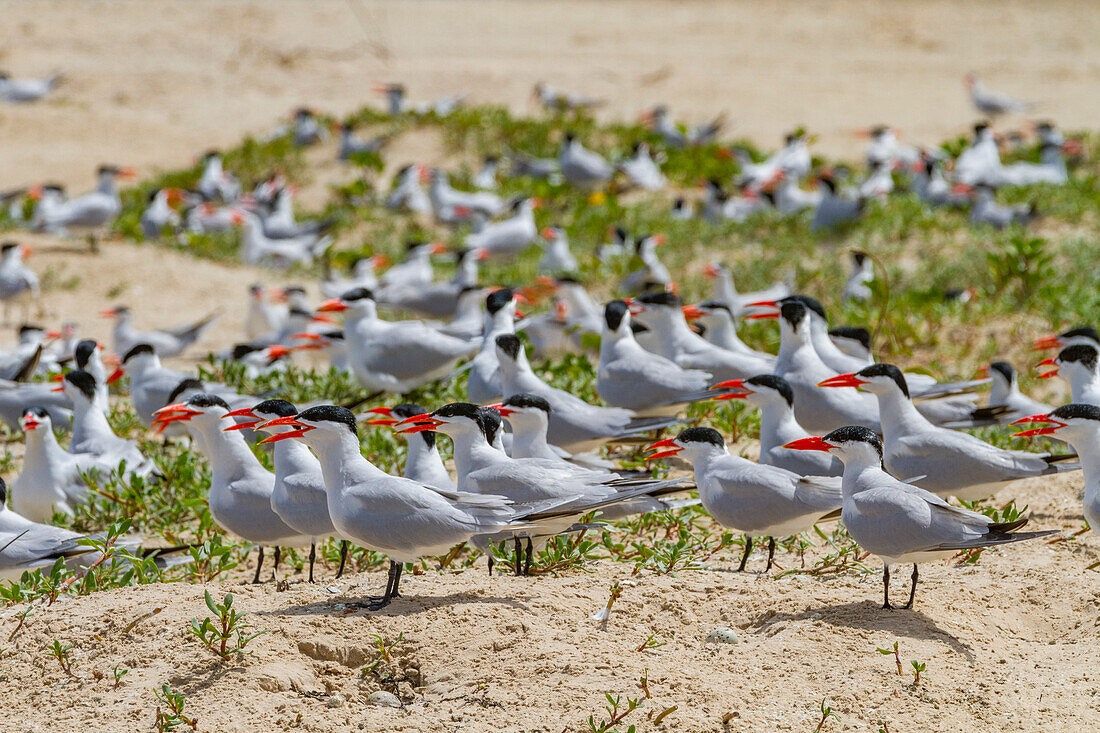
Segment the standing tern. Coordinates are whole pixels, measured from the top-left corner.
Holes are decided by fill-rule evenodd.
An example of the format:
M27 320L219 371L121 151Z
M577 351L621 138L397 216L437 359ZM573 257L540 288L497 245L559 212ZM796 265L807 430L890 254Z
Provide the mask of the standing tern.
M203 169L196 187L199 194L207 201L219 201L223 203L234 203L240 198L241 186L238 179L224 170L223 161L220 151L210 150L203 155L202 161Z
M281 546L303 547L310 544L310 539L285 523L273 509L272 498L275 487L275 476L260 463L240 432L223 432L221 428L230 411L228 403L215 395L197 394L182 402L163 407L156 412L159 421L168 423L180 422L202 438L197 443L207 459L212 473L208 500L211 517L223 529L259 546L257 568L253 583L259 582L263 561L263 546L275 546L275 570L277 571ZM249 424L250 428L260 429L261 425Z
M40 293L38 276L23 262L30 254L29 248L16 242L6 241L0 247L0 298L4 305L4 320L9 321L9 310L13 302L23 302L24 317L30 312L30 301L38 299Z
M125 354L140 344L147 344L153 347L159 357L168 357L178 355L197 341L218 317L218 313L214 312L193 323L170 329L137 330L132 323L132 313L127 306L119 305L100 313L101 317L114 319L113 334L113 345L116 353Z
M562 174L568 182L574 185L587 188L594 188L609 182L614 173L612 166L599 154L586 148L576 137L572 132L566 132L559 149L558 160Z
M773 300L777 301L791 294L791 287L787 284L780 282L775 283L767 289L746 293L739 293L733 281L731 269L723 263L715 261L707 264L704 270L704 275L714 281L712 299L725 304L730 309L734 316L739 316L743 314L750 304L765 300Z
M1012 113L1024 113L1030 110L1034 105L987 89L975 73L968 73L965 78L972 104L982 114L992 117Z
M477 348L475 344L446 335L418 321L385 322L378 317L376 304L371 292L363 288L356 288L322 304L319 312L345 312L345 336L352 371L362 386L372 391L403 393L432 382L450 373L459 359L466 357Z
M296 429L266 438L267 443L295 438L307 444L315 453L320 461L328 498L330 515L337 532L357 545L386 554L391 560L385 595L369 599L368 609L379 610L398 597L401 572L404 563L417 561L422 557L446 554L454 545L470 540L473 535L505 531L523 524L504 497L444 490L385 473L362 455L355 417L349 410L334 406L318 406L306 410L295 416L278 418L259 425L260 430L275 425L288 425Z
M446 470L436 444L437 433L429 430L412 432L397 432L406 442L406 455L403 473L404 477L424 485L446 490L452 490L456 488L455 482ZM372 408L367 412L382 416L366 419L367 424L393 426L408 418L423 415L429 412L423 406L413 403L401 403L391 408L386 406Z
M1060 377L1070 385L1073 402L1100 405L1100 367L1097 348L1087 343L1078 343L1062 349L1057 356L1043 360L1038 366L1052 366L1056 368L1040 375L1040 378Z
M905 608L912 608L918 576L917 563L949 558L960 551L984 548L1053 534L1057 531L1015 532L1029 521L1027 517L1000 524L985 515L953 506L931 492L895 478L882 469L883 448L878 436L863 426L846 426L821 437L804 438L787 445L791 449L824 451L837 456L843 463L841 523L861 547L883 559L884 609L893 609L889 601L889 575L892 564L913 563L911 592ZM953 471L950 465L940 465L940 470Z
M539 233L534 218L534 210L541 205L538 199L525 197L514 200L509 207L510 216L501 220L487 223L465 237L465 248L483 251L492 257L516 257L534 243Z
M884 465L889 472L935 494L970 500L986 496L1005 482L1047 475L1077 469L1079 465L1062 463L1067 457L1001 449L968 434L932 425L914 406L903 375L894 365L876 364L853 373L840 375L824 380L819 386L862 389L877 397L884 439Z
M564 228L557 226L544 227L541 233L543 244L544 253L540 259L537 268L540 273L564 274L575 272L579 267L576 259L570 250L569 240Z
M852 251L851 256L852 268L851 273L845 285L843 296L845 300L864 302L869 300L873 294L870 284L874 279L874 272L872 259L863 251Z
M175 231L180 227L181 217L174 207L183 201L184 194L179 188L157 188L150 192L146 206L141 215L140 222L142 233L146 240L155 240L159 238L167 231Z
M308 581L313 584L317 542L322 542L334 534L335 530L329 515L327 495L319 462L305 445L296 441L282 441L273 447L274 488L270 498L271 508L285 524L295 531L310 538L309 569ZM227 412L224 417L250 418L221 429L224 432L256 428L260 424L277 418L296 415L298 411L292 404L284 400L265 400L251 408L242 408ZM294 429L289 427L274 427L263 431L274 435ZM346 556L346 545L341 550L341 570Z
M668 183L657 162L652 155L647 143L637 142L632 148L630 157L621 160L618 164L618 168L624 173L631 184L639 188L650 191L662 190Z
M652 451L647 461L680 454L692 464L695 480L703 506L720 525L745 533L745 548L738 570L743 572L752 549L752 537L768 537L768 561L765 572L772 567L777 538L799 534L836 511L841 505L840 481L835 478L819 477L809 478L781 468L761 464L730 454L720 433L709 426L684 429L677 437L656 442L646 449Z

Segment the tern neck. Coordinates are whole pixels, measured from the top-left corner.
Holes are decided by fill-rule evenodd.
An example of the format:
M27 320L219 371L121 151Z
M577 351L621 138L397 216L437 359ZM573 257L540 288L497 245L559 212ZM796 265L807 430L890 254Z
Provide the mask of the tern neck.
M891 388L875 395L878 401L881 424L885 440L892 442L914 432L935 428L916 408L911 399L902 394L900 390L895 388Z
M444 488L453 485L436 446L430 445L418 434L408 435L407 446L407 452L403 475L407 478L429 486Z
M808 432L799 425L792 410L785 400L775 400L760 406L761 414L760 439L760 450L763 454L794 440L808 437Z
M469 473L499 463L508 459L489 444L481 433L475 430L464 430L452 436L455 468L459 489L472 490L469 483Z
M547 435L548 425L545 419L532 416L525 419L512 421L513 434L511 455L515 458L544 458L554 455L547 442Z

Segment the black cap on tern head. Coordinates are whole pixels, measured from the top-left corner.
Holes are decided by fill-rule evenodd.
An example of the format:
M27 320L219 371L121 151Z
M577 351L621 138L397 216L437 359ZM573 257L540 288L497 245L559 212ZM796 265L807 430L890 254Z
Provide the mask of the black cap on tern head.
M796 329L807 317L807 308L799 301L788 299L780 305L780 315L791 327Z
M502 426L502 416L497 410L489 408L483 407L478 409L477 421L479 426L487 441L491 444L495 441Z
M74 370L65 374L64 379L78 389L89 401L93 401L96 391L96 381L92 375L82 370Z
M1060 420L1081 419L1086 419L1096 421L1100 421L1100 406L1083 403L1072 403L1070 404L1061 406L1052 411L1049 415Z
M0 477L0 509L6 504L7 496L7 486L5 481Z
M24 324L19 327L18 332L20 336L22 336L28 333L37 332L45 333L45 329L40 326L32 324Z
M620 326L625 316L629 311L629 306L624 300L612 300L606 304L604 315L607 326L610 331L616 331Z
M1010 384L1014 381L1016 371L1012 365L1004 361L996 361L989 364L989 369L998 373Z
M306 409L297 415L299 420L314 422L334 422L343 424L350 430L353 435L358 436L356 418L352 411L340 406L332 405L323 405Z
M495 314L513 300L515 296L514 291L510 288L501 288L490 293L486 297L486 309L491 314Z
M644 292L635 299L639 302L648 305L662 306L679 308L682 304L682 299L674 293L662 290Z
M1079 326L1061 333L1060 336L1064 338L1086 337L1092 339L1093 341L1100 342L1100 333L1094 328L1090 326Z
M847 426L835 430L822 437L824 440L832 443L863 442L872 445L876 450L881 461L883 453L882 443L878 435L868 428L861 426Z
M250 353L261 350L263 347L258 346L251 344L238 344L233 347L231 354L231 360L239 360L241 359Z
M502 402L502 406L520 409L527 408L532 408L541 410L548 415L551 413L551 406L547 400L539 396L527 393L519 393L510 396Z
M868 257L866 253L862 251L856 250L851 253L853 259L857 266L862 266L864 262Z
M1096 348L1088 344L1075 344L1067 347L1061 350L1057 356L1057 360L1065 363L1074 362L1078 362L1085 366L1089 369L1095 371L1097 367L1098 359L1098 353Z
M794 397L792 388L788 382L781 377L770 374L761 374L744 380L744 383L758 387L768 388L774 390L782 396L789 406L793 408Z
M205 387L201 381L193 377L189 377L182 380L174 389L167 400L165 404L174 404L183 393L195 390L204 390Z
M98 347L98 343L92 339L85 339L78 342L74 350L74 357L78 368L85 369L94 351Z
M791 301L802 303L808 309L819 315L823 319L827 320L824 308L818 300L810 296L799 294L794 294L777 301L782 304Z
M40 419L49 418L48 412L45 408L37 406L31 406L23 410L22 415L24 416L30 415Z
M715 300L705 300L698 303L698 306L703 309L714 311L724 311L732 316L732 311L729 306L729 305L721 301Z
M481 408L480 406L472 403L462 402L456 402L445 405L430 413L434 417L443 418L464 417L477 421L478 417L478 413Z
M278 417L285 417L297 415L299 410L291 403L285 400L279 399L269 399L256 405L251 409L255 413L261 413L265 415L274 415Z
M871 351L871 335L867 328L855 326L841 326L828 330L830 336L858 341L867 351Z
M20 246L18 243L13 241L4 241L0 246L0 252L7 252Z
M707 427L694 427L683 430L674 440L681 443L708 443L720 447L724 447L724 440L721 434L717 430Z
M495 345L512 359L517 360L522 349L522 343L518 337L513 334L503 334L496 337Z
M373 300L374 298L372 293L368 288L362 287L358 287L347 291L340 296L340 300L346 302L354 302L360 300Z
M150 354L155 355L155 351L152 345L146 343L142 343L134 346L123 356L122 361L123 365L131 359L142 354Z
M186 404L191 406L200 408L221 407L228 411L230 409L228 404L220 397L216 395L208 393L199 393L189 398Z
M905 378L901 371L894 365L883 363L877 363L864 368L855 373L857 377L886 377L892 379L897 385L904 395L909 399L910 393Z
M420 415L428 412L428 409L419 404L406 402L407 403L400 403L391 408L391 416L395 417L406 418L416 415Z

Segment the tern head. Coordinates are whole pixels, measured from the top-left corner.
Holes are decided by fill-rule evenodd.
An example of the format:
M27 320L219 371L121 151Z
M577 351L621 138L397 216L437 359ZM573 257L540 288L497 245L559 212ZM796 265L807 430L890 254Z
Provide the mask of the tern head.
M733 314L730 308L726 303L716 300L706 300L694 305L686 305L682 308L685 318L691 320L698 319L704 324L712 327L716 324L723 322L735 327Z
M988 369L989 376L995 381L998 380L1002 381L1005 388L1010 388L1016 381L1016 370L1010 363L1003 361L996 361L989 364Z
M828 378L819 383L818 387L856 387L875 394L886 394L896 390L901 392L907 399L911 396L904 376L900 370L894 365L879 363L871 365L853 373L843 374Z
M296 415L281 416L259 423L254 429L275 433L259 442L263 444L289 439L298 439L314 448L326 445L331 440L351 440L358 446L358 434L356 418L353 412L343 407L332 405L323 405L306 409ZM293 429L276 432L286 425Z
M1087 378L1097 374L1098 358L1099 353L1096 347L1085 343L1080 343L1063 348L1056 357L1045 359L1038 366L1054 366L1053 370L1040 374L1040 378L1047 378L1058 376L1069 382L1076 377Z
M833 431L822 437L808 437L789 442L782 447L797 450L817 450L833 454L846 464L853 463L863 463L881 466L883 453L882 441L877 434L864 426L846 426Z
M52 431L52 421L47 410L41 407L27 407L23 412L21 419L21 425L24 432L28 436L32 434L43 435ZM36 431L42 431L37 434Z
M424 432L434 430L453 438L464 435L480 434L487 442L491 443L499 427L500 414L494 410L484 409L476 404L457 402L448 404L430 413L423 413L405 418L394 427L398 432L409 433Z
M96 395L97 387L96 380L92 375L85 371L77 369L68 372L64 375L61 385L54 391L61 390L73 401L83 400L88 403L92 403Z
M118 366L107 380L108 384L115 382L126 373L140 373L148 369L159 366L159 360L152 345L146 343L142 343L134 346L124 354Z
M653 460L678 455L682 453L684 458L693 463L699 458L727 453L723 437L717 430L707 427L693 427L684 430L674 438L658 441L647 447L645 451L657 451L647 456L645 460Z
M746 379L737 379L724 381L714 385L712 389L722 389L735 390L715 398L720 400L737 399L743 399L761 408L771 405L783 405L788 409L793 409L794 394L791 385L781 377L770 374L762 374Z
M501 402L487 406L496 411L504 418L519 432L541 431L545 434L552 409L548 401L541 397L527 393L519 393L510 396Z
M499 362L503 368L510 369L521 367L526 364L526 357L523 345L519 338L513 334L503 334L496 337L495 341L496 353Z
M620 300L612 300L606 304L604 311L604 319L607 333L612 334L626 335L628 332L632 332L631 315L630 308L626 301Z
M516 316L516 304L517 300L515 292L512 288L505 287L494 290L486 296L486 310L491 316L496 314L506 308L510 309L512 315Z
M285 400L277 399L263 401L251 408L242 408L230 411L223 416L227 418L244 418L243 420L222 428L223 432L256 428L262 423L278 418L294 416L298 413L297 408L291 403ZM276 426L270 429L271 434L276 434L288 431L293 428Z
M131 313L129 307L125 305L117 305L109 309L106 309L100 312L100 316L104 318L114 318L119 323L124 322L129 320Z
M74 359L79 369L87 369L89 362L100 348L98 342L92 339L85 339L78 342L74 349Z
M317 309L318 313L342 312L350 310L354 316L373 316L376 312L376 304L372 291L364 287L356 287L345 292L339 297L324 301Z
M1045 426L1023 430L1014 434L1015 437L1028 437L1057 434L1059 438L1064 439L1076 448L1080 446L1095 446L1100 435L1100 406L1081 403L1074 403L1059 407L1047 414L1039 414L1021 418L1011 424L1016 425L1034 423L1046 424Z
M781 336L809 338L809 312L805 305L800 302L791 300L783 303L780 307L778 314L780 321ZM761 317L775 317L775 314L753 314L748 318Z
M1100 349L1100 335L1095 328L1088 326L1079 326L1055 335L1050 335L1037 338L1033 343L1035 350L1042 350L1052 348L1063 348L1068 346L1082 343L1091 345Z
M863 358L871 358L871 335L868 329L856 326L840 326L828 330L829 337L843 352Z
M207 393L198 393L190 396L187 400L168 404L164 407L154 411L154 422L157 426L166 425L176 422L185 422L193 425L204 434L215 432L220 429L219 421L229 413L229 406L221 397Z

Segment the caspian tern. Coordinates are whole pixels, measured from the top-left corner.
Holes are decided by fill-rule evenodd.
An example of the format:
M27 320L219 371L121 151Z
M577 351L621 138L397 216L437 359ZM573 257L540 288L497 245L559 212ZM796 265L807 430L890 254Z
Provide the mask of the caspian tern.
M1040 378L1060 377L1070 385L1073 402L1100 405L1100 367L1098 367L1098 349L1087 343L1079 343L1065 347L1056 357L1043 360L1039 366L1054 366L1055 369L1041 374Z
M714 141L724 125L725 115L720 115L710 122L683 129L670 118L667 106L659 104L641 115L640 120L648 125L656 133L661 136L666 146L674 148L679 148L701 146L709 144Z
M840 481L834 477L806 477L778 467L761 464L730 454L720 433L709 426L684 429L677 437L655 442L647 450L659 450L646 458L651 460L680 454L692 464L695 480L703 506L720 525L745 533L745 548L738 570L743 572L752 549L752 537L769 537L767 572L772 566L776 544L775 539L801 533L837 510L841 504Z
M24 259L31 253L29 248L16 242L7 241L0 244L0 299L4 304L4 320L8 322L10 307L13 302L36 300L40 294L38 276L25 264ZM29 302L24 302L24 315L29 314L30 306Z
M72 516L74 506L83 502L88 487L81 474L105 468L98 457L90 454L72 454L65 451L58 443L53 431L53 424L47 411L39 407L31 407L24 412L21 423L26 439L26 450L21 471L12 484L14 510L32 521L48 523L55 511Z
M1061 349L1072 345L1083 344L1090 345L1100 351L1100 335L1095 328L1088 326L1078 326L1065 331L1057 335L1042 336L1034 340L1033 345L1036 351L1053 348Z
M935 494L970 500L984 497L1009 481L1048 475L1078 469L1080 465L1063 463L1068 457L1001 449L968 434L936 426L918 412L910 398L905 378L895 366L879 363L850 374L839 375L820 382L822 387L858 388L876 396L878 402L884 440L884 465L889 472Z
M657 162L653 157L647 143L639 142L632 147L630 156L618 162L618 167L626 176L632 185L645 190L654 191L663 189L668 183Z
M845 285L843 296L845 300L850 300L863 302L869 300L873 294L870 284L874 279L874 269L872 259L863 251L853 251L851 255L852 271Z
M64 234L73 229L83 229L92 230L104 228L111 224L123 209L115 184L117 178L131 178L135 175L132 169L105 165L98 168L98 182L96 190L82 196L58 203L41 212L36 211L34 218L35 229L55 234Z
M814 211L810 226L810 232L820 232L830 230L855 221L865 213L866 198L861 194L857 197L851 198L841 195L837 187L835 177L824 171L819 174L818 180L823 188L823 196Z
M124 354L140 344L147 344L153 347L157 355L164 358L177 355L196 342L220 315L217 311L193 323L171 329L136 330L132 324L132 315L128 306L120 305L100 312L101 317L116 319L112 330L113 334L114 349L116 353Z
M371 292L363 288L356 288L324 303L319 308L319 312L345 312L345 338L348 347L351 369L362 386L372 391L403 393L432 382L451 372L459 359L469 355L477 348L477 344L451 337L433 329L418 321L384 321L378 317L376 304Z
M348 290L358 287L364 287L370 290L378 290L380 283L376 273L378 269L389 263L389 258L382 254L376 254L372 256L357 257L350 265L350 277L345 278L328 275L322 280L320 285L322 294L327 297L337 297Z
M593 188L601 186L609 181L615 172L612 166L599 154L586 148L576 137L572 132L566 132L559 149L558 160L562 174L568 182L574 185L586 188Z
M405 441L407 449L403 472L404 477L424 485L446 490L455 490L455 483L446 469L440 456L436 442L437 435L435 431L425 430L412 432L397 432ZM371 408L368 412L382 417L366 419L367 424L393 426L408 418L425 414L429 411L422 406L414 403L401 403L391 408L386 406Z
M1069 443L1076 451L1082 466L1084 478L1084 492L1083 505L1085 518L1093 532L1100 533L1100 407L1093 404L1073 403L1048 411L1020 418L1013 424L1040 423L1049 423L1049 426L1024 430L1015 434L1018 438L1042 435L1050 435Z
M64 78L63 74L55 73L45 78L12 78L7 72L0 72L0 100L11 103L26 103L38 101L50 94Z
M487 219L501 214L506 208L506 203L498 194L485 191L467 192L454 189L450 184L446 172L437 168L430 171L429 199L436 218L445 223L455 223L469 220L476 215Z
M507 218L487 223L465 237L465 247L469 249L481 250L491 257L515 257L534 244L539 232L536 225L533 211L541 204L537 198L519 198L512 201L508 210L510 214Z
M147 205L141 214L140 223L143 236L149 240L155 240L159 238L167 231L175 231L180 227L181 219L179 214L174 207L183 201L183 192L176 188L157 188L150 192Z
M37 568L46 571L60 558L66 558L66 564L83 560L91 562L91 558L98 554L94 548L77 542L87 536L66 529L32 521L6 506L8 492L6 484L0 478L0 579L18 581L24 572L34 572Z
M592 405L569 392L548 385L534 373L528 361L521 341L515 335L501 335L496 338L497 356L501 371L503 397L507 398L514 394L527 393L542 397L551 405L548 439L551 444L571 452L586 452L609 441L635 439L644 433L674 424L676 420L668 418L640 418L632 410Z
M578 264L570 249L569 240L564 228L557 226L544 227L541 233L542 245L544 252L539 261L537 269L541 273L562 274L575 272L578 268Z
M395 183L393 190L388 194L385 201L386 207L392 210L405 211L421 214L428 214L432 212L432 202L422 186L427 180L428 175L426 169L421 165L409 164L398 170L393 179Z
M713 288L713 300L723 303L729 308L734 316L740 317L749 305L755 302L766 300L778 300L792 294L791 287L787 284L778 281L766 289L747 293L739 293L733 281L731 269L723 263L715 261L707 264L704 270L704 275L714 281Z
M666 266L661 262L656 248L665 244L667 240L663 234L644 234L634 240L635 253L642 266L632 271L625 276L620 284L619 289L628 294L635 294L654 286L667 287L672 281L672 277Z
M203 169L196 187L199 194L207 201L218 201L224 203L234 203L240 198L241 190L240 181L235 177L224 170L222 157L220 152L216 150L210 150L204 154L202 161Z
M218 396L207 394L197 394L182 402L161 407L156 414L158 422L184 423L189 431L202 437L196 443L207 459L212 473L208 500L211 517L223 529L259 546L257 568L253 582L259 582L263 561L263 546L275 546L275 571L278 567L279 548L283 546L304 547L310 545L310 538L286 524L273 509L272 500L275 487L275 476L260 463L239 431L223 432L224 420L230 411L228 404ZM260 425L250 424L246 427L260 429Z
M988 372L991 378L991 390L989 396L989 406L1003 406L1008 408L1001 418L1001 422L1009 423L1021 417L1042 413L1046 414L1052 411L1055 407L1034 400L1023 394L1019 387L1016 369L1006 361L995 361L988 365Z
M1024 113L1028 111L1034 106L1032 103L1026 102L986 89L975 73L966 74L965 81L969 91L971 101L976 109L984 115L995 117L1003 114L1016 113Z
M879 438L869 429L859 426L846 426L821 437L804 438L787 445L791 449L825 451L837 456L843 463L841 523L861 547L883 559L884 609L894 608L889 603L889 572L892 564L913 563L911 592L905 608L912 608L918 576L917 563L948 558L963 550L983 548L1049 535L1057 531L1015 532L1029 521L1027 517L1004 523L998 523L982 514L953 506L934 494L893 477L882 468L883 450ZM951 465L942 465L941 470L952 471Z
M515 322L517 302L514 291L509 288L502 288L489 293L485 299L485 315L483 321L483 337L478 352L471 361L466 387L468 399L473 402L483 404L499 399L502 393L502 385L496 346L496 336L515 333Z
M74 370L65 374L61 386L55 389L61 390L72 400L74 416L71 441L68 449L71 454L94 456L99 467L109 471L118 467L124 461L127 475L148 476L156 470L155 464L143 455L135 441L125 439L116 435L107 419L107 403L103 402L93 375L81 370Z

